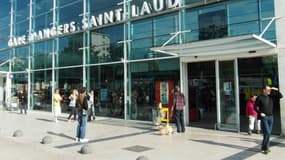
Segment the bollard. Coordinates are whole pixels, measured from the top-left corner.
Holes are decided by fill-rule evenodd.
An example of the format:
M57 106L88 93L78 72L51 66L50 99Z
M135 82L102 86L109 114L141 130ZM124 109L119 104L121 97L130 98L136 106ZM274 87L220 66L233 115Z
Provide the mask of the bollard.
M81 148L80 153L83 154L90 154L92 151L91 147L88 145L83 145Z
M44 144L48 144L52 143L53 140L52 137L48 136L44 136L46 137L43 137L41 143Z
M21 130L17 130L13 133L13 137L19 137L23 136L23 131Z

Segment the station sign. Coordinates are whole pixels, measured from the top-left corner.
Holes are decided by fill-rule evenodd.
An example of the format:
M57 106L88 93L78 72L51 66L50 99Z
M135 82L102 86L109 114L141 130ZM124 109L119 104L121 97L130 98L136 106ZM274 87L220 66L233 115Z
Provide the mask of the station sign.
M119 8L101 13L97 15L83 16L81 24L74 21L64 24L59 25L55 27L48 28L30 33L29 35L24 35L16 37L11 37L8 42L8 47L14 47L31 43L42 40L49 39L54 37L68 34L102 26L105 25L114 23L124 21L126 16L123 8ZM181 0L147 0L149 1L144 1L139 5L135 4L131 5L129 14L130 18L134 18L160 12L169 9L180 7L181 3Z

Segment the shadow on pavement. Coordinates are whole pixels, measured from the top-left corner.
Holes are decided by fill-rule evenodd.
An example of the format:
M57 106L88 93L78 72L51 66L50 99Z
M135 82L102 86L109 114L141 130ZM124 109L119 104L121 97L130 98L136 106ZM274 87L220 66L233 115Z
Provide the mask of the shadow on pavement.
M190 139L190 141L198 142L200 143L204 143L212 145L216 145L226 147L242 150L242 151L225 158L221 159L224 160L231 160L236 159L243 160L255 155L256 154L261 153L260 146L261 141L248 138L242 138L243 141L249 141L256 142L258 145L255 146L250 148L242 146L231 144L229 144L217 142L206 140L196 140ZM280 142L272 141L272 139L270 145L271 147L276 146L281 147L285 147L285 144L284 144ZM274 138L277 139L279 138Z
M102 138L101 139L89 140L88 144L93 143L105 141L108 141L116 139L126 138L139 135L146 134L153 132L155 131L152 130L149 130L145 131L139 132L127 134L117 136ZM71 147L82 145L84 143L77 142L75 143L63 145L55 146L55 148L61 149Z
M62 137L68 139L74 140L76 139L72 137L62 133L57 133L49 131L47 131L48 134L57 136Z

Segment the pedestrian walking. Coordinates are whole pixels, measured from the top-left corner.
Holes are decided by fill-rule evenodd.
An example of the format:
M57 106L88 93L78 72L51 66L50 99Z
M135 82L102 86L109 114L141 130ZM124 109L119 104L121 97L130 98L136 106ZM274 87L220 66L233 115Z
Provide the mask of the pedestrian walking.
M272 130L273 124L273 108L276 101L280 101L278 100L284 96L278 91L278 88L267 86L269 85L267 85L262 88L262 94L257 97L254 107L258 114L258 118L261 119L262 128L263 134L263 138L261 146L261 149L264 154L268 154L270 151L269 146L270 148L270 138Z
M18 93L18 97L19 103L20 113L22 114L24 114L22 113L27 114L27 94L26 90L22 89L20 89Z
M261 127L260 124L260 120L257 119L257 113L254 108L254 105L257 97L256 95L252 95L248 101L247 100L246 107L246 114L248 118L248 134L251 135L255 128L257 134L261 133L260 132Z
M70 109L70 113L67 119L68 119L69 123L71 120L72 114L73 116L73 120L77 120L76 119L77 114L76 101L78 97L78 91L75 89L73 89L69 97L70 101L69 106L71 110Z
M54 120L57 124L58 121L58 117L61 113L61 104L62 98L60 94L59 89L55 89L54 95L53 98L53 106Z
M88 139L85 138L86 132L87 117L88 107L88 95L86 95L86 89L87 88L83 87L79 95L78 100L76 106L77 104L78 114L78 123L76 133L76 141L83 142L88 142Z
M89 109L88 116L88 121L95 120L96 118L95 112L94 97L94 90L91 89L88 95L89 96L88 105L88 111Z
M184 110L185 102L184 94L181 92L179 87L176 87L176 91L174 93L174 98L173 102L172 111L174 111L175 117L175 121L177 129L178 134L179 133L182 132L185 132L184 114Z

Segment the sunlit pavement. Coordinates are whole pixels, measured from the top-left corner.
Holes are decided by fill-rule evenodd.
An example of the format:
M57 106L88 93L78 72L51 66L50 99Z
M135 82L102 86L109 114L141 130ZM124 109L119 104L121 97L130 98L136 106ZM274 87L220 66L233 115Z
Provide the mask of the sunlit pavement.
M62 114L58 123L53 122L52 113L48 112L34 111L29 111L27 115L20 114L14 111L12 112L0 109L0 155L1 159L10 160L81 160L87 159L92 160L135 160L140 156L144 156L150 160L202 160L200 159L210 160L283 160L285 156L285 138L278 136L272 136L271 141L271 152L266 155L260 152L260 144L263 136L254 134L250 136L245 133L240 133L219 131L189 127L188 126L185 133L177 133L161 136L156 126L146 122L127 122L122 120L102 117L97 117L95 121L88 122L86 138L90 139L88 143L80 143L75 141L75 133L77 122L67 122L66 118L68 114ZM88 145L92 153L86 154L79 153L83 145ZM41 142L44 136L51 136L52 142L48 144L42 144ZM17 130L21 130L24 134L19 137L13 137L13 133Z

